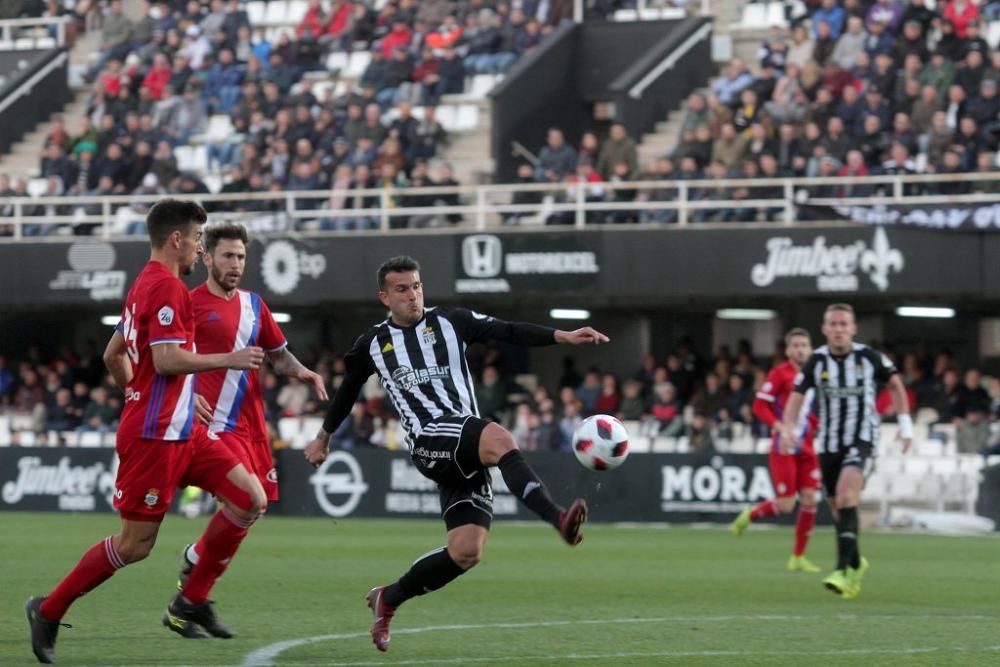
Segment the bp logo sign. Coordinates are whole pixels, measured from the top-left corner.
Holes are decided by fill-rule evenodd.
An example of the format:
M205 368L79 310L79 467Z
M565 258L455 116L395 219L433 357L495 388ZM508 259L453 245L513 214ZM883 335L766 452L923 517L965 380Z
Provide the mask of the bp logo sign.
M319 505L326 514L333 517L343 517L348 516L355 511L368 487L363 478L361 467L352 455L343 451L337 451L330 454L324 463L310 478Z
M299 250L289 241L280 240L268 244L261 259L261 271L264 282L270 291L279 295L286 295L292 293L298 287L303 276L317 279L325 272L327 265L325 256L321 254L312 254Z

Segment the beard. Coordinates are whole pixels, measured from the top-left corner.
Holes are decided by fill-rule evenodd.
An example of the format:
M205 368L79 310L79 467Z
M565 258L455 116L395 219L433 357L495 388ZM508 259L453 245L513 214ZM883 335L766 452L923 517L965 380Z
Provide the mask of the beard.
M210 270L212 280L226 291L230 291L237 288L240 282L237 278L231 285L227 284L226 274L213 265Z

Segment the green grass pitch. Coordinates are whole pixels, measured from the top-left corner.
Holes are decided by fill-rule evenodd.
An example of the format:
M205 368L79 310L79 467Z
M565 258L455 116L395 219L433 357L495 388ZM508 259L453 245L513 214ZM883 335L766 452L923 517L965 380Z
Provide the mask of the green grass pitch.
M873 563L860 598L847 602L822 589L819 576L784 572L792 531L752 528L739 540L721 529L586 526L584 543L575 550L562 544L552 529L539 525L496 523L482 564L443 591L410 601L396 615L391 651L378 654L367 634L371 618L362 598L371 586L392 581L419 555L444 543L443 526L437 521L383 521L265 518L254 529L214 594L220 616L239 632L235 640L183 640L160 625L161 614L174 589L180 547L198 536L206 521L168 517L151 558L121 572L71 608L57 645L58 665L279 665L682 665L717 666L750 665L1000 665L1000 539L994 536L961 538L868 532L862 535L862 550ZM33 665L22 604L30 594L46 594L87 548L118 528L115 515L0 513L0 667ZM817 528L808 554L823 567L832 566L833 542L830 528Z

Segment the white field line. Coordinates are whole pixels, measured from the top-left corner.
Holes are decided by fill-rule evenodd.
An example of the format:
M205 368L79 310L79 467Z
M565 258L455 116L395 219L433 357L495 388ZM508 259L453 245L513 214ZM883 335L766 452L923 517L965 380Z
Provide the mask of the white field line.
M755 656L760 655L899 655L948 651L977 652L1000 652L1000 645L975 648L948 647L864 648L838 650L744 651L723 650L713 651L670 651L645 653L563 654L556 656L517 656L488 658L470 657L430 660L392 660L327 663L331 665L359 666L368 665L460 664L489 662L587 660L635 657ZM714 623L757 621L770 622L836 618L842 620L893 620L932 619L966 621L972 620L997 621L996 617L985 615L874 615L836 614L828 616L750 615L692 616L543 621L511 623L468 624L431 626L393 630L394 636L481 629L520 629L580 625L677 623L693 622ZM321 642L349 640L369 637L369 631L321 635L282 641L259 648L248 654L239 667L269 667L281 653L297 647Z

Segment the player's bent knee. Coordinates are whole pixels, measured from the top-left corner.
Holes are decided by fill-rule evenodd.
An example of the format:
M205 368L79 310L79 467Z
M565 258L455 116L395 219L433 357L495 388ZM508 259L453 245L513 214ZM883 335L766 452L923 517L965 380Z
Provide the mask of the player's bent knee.
M790 513L794 509L796 502L795 497L780 497L776 499L776 504L777 508L780 513Z
M120 542L116 549L117 554L125 564L132 564L144 560L151 552L155 542L151 540L144 541L124 541Z
M468 548L459 548L454 550L449 549L449 554L455 563L464 570L469 570L480 562L482 555L482 550L472 547Z

